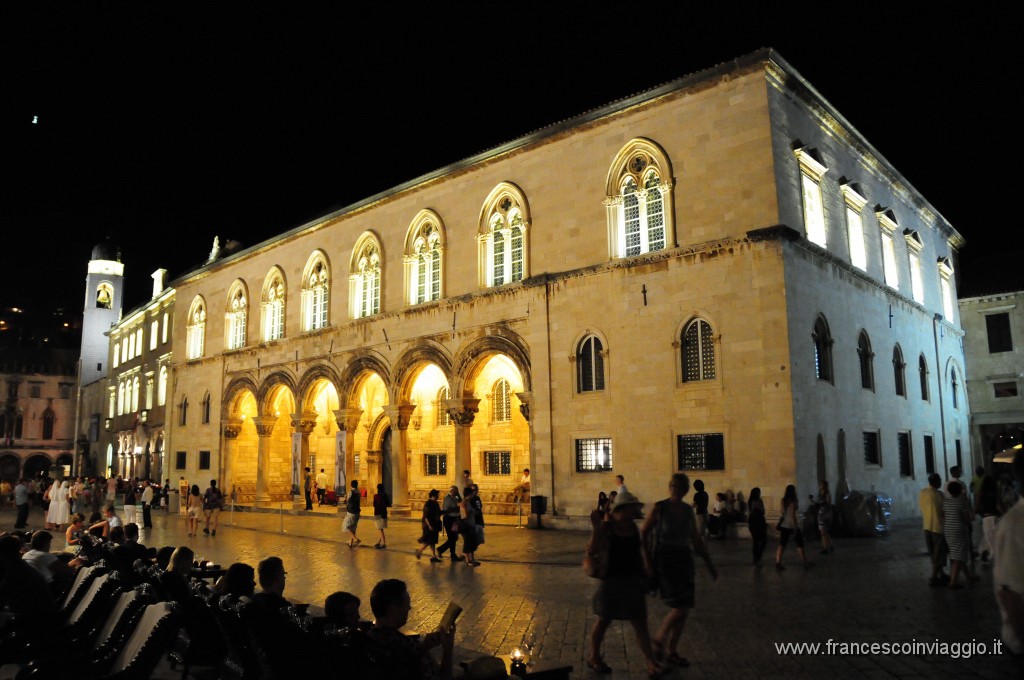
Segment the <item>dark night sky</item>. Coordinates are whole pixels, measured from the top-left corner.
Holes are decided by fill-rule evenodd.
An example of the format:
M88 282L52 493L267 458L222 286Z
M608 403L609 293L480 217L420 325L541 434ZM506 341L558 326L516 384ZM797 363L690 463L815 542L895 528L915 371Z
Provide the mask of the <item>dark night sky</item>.
M483 7L462 3L372 4L372 8L298 10L281 3L276 11L218 3L163 5L70 3L3 3L0 7L0 247L5 285L0 291L0 305L81 308L86 265L93 245L109 234L120 243L126 268L128 307L149 298L151 272L161 266L177 276L206 258L214 235L252 245L334 209L562 119L769 45L805 76L969 240L960 267L971 289L1022 241L1003 224L1016 188L1002 165L1009 154L1008 100L1019 59L992 20L956 15L878 14L863 4L792 14L772 3L771 10L663 13L655 5L549 4Z

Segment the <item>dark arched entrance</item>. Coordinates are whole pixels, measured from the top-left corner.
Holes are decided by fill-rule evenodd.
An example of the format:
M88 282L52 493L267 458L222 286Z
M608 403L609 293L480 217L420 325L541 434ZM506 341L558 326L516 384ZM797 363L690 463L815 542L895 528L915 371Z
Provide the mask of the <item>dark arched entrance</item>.
M391 455L392 451L392 430L389 426L384 432L381 441L381 483L388 498L393 498L392 487L392 459ZM371 494L376 491L372 489L367 492Z
M4 479L10 481L14 481L19 479L21 470L21 462L18 456L10 454L0 455L0 479Z
M43 473L48 473L51 469L53 464L48 457L42 454L37 454L32 456L25 462L24 471L24 476L30 479L38 477Z

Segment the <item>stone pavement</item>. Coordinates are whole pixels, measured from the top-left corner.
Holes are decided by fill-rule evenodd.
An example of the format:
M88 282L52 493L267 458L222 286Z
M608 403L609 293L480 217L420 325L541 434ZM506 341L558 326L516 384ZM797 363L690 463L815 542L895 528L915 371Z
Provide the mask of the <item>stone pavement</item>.
M899 655L779 654L776 643L891 643L895 642L986 643L990 652L1000 630L988 568L980 570L981 581L964 591L928 588L928 567L920 532L915 525L895 528L887 537L837 540L834 555L818 556L816 544L807 544L816 566L806 571L798 565L791 545L784 560L789 569L778 573L771 566L774 543L769 543L765 570L750 567L750 540L712 541L711 550L721 575L714 583L700 564L697 573L697 607L692 613L679 651L693 662L691 668L663 676L682 678L909 678L1024 678L1020 661L1005 655L974 655L966 659L937 654ZM373 585L382 578L405 579L414 600L408 630L432 630L450 599L466 608L458 624L457 645L499 655L507 655L527 631L537 633L539 658L574 665L573 678L598 677L584 665L588 632L594 620L589 602L597 582L584 576L580 564L586 533L566 530L535 531L507 526L488 526L486 543L478 552L482 567L414 559L412 552L420 529L417 521L393 520L388 531L388 550L376 550L372 518L365 518L358 527L363 546L350 550L341 536L341 517L324 513L306 516L260 512L223 513L218 536L187 538L183 519L155 512L155 527L143 533L147 545L188 544L202 557L224 565L239 560L254 565L264 556L280 555L288 571L287 597L318 609L329 593L344 589L361 597L363 618L372 618L368 599ZM609 630L603 655L617 678L645 678L644 665L629 624L615 622ZM667 610L659 601L648 600L652 631ZM10 530L15 519L12 510L0 511L0 530ZM43 515L35 510L29 526L40 527Z

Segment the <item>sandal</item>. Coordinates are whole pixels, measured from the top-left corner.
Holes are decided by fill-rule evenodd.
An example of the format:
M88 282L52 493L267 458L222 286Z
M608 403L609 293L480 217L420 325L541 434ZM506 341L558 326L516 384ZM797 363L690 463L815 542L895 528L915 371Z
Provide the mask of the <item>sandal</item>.
M652 638L651 643L651 647L653 652L654 658L659 663L663 661L665 657L665 649L663 643L660 641Z
M594 659L596 660L587 661L587 666L598 674L608 674L612 672L612 669L600 658Z
M671 664L678 667L685 668L690 666L690 662L685 658L678 655L677 653L673 652L666 659L667 663Z

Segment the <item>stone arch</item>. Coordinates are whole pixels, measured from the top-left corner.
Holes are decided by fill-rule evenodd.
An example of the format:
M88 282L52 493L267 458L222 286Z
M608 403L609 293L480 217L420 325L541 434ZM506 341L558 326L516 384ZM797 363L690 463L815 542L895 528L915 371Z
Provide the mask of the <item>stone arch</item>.
M225 390L222 402L222 419L226 419L236 414L239 404L245 393L249 393L255 397L258 393L258 389L254 381L248 376L235 378L230 382Z
M391 372L385 359L378 353L368 351L354 357L346 366L342 372L338 390L342 407L346 406L349 398L357 386L364 373L369 372L377 373L387 386L391 386Z
M623 175L636 170L628 166L636 157L644 157L647 165L657 168L663 182L673 182L673 171L668 155L661 146L652 140L638 137L631 140L622 146L610 164L606 180L606 196L616 196L619 192L619 187Z
M324 380L332 384L339 393L342 382L342 375L333 364L326 362L318 362L307 369L299 379L296 390L302 410L309 410L312 405L312 396L315 386L319 381Z
M474 387L471 376L475 367L494 354L503 354L511 360L519 371L523 384L524 393L532 391L532 379L529 348L525 341L516 333L503 329L491 329L490 334L475 339L462 348L456 356L452 366L452 394L453 398L460 394L472 394Z
M430 363L439 367L450 385L452 384L452 373L453 361L446 348L436 342L424 339L402 353L395 363L393 374L393 389L394 403L402 403L408 399L408 395L419 372L418 368L425 363Z
M261 384L256 394L258 403L260 404L260 412L264 414L269 414L270 405L279 392L281 388L287 389L291 394L293 402L297 393L296 384L296 380L293 374L285 370L279 370L269 375Z

